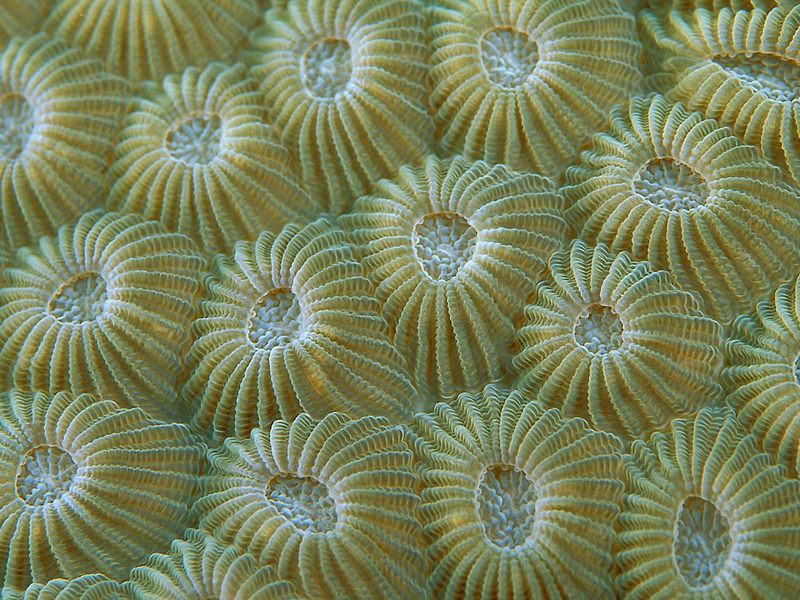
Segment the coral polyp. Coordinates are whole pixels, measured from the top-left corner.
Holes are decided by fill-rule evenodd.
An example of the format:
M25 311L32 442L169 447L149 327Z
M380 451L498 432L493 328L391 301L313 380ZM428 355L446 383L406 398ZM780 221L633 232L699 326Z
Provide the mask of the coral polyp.
M0 291L0 381L24 390L87 392L114 399L128 406L140 406L163 418L178 416L177 381L182 374L182 358L189 345L188 328L194 316L194 304L200 290L200 274L206 264L189 237L167 233L157 223L145 221L137 216L94 211L84 214L77 223L63 226L56 237L42 237L37 248L25 248L18 253L13 267L5 271L5 285Z
M277 419L269 429L254 429L248 439L228 439L221 448L209 452L210 470L202 481L203 494L196 504L201 517L200 526L221 543L234 545L239 551L252 553L261 564L275 564L278 577L292 581L308 598L421 598L425 566L419 541L418 505L411 453L405 443L403 430L383 418L367 417L352 419L334 411L318 421L302 413L291 424Z
M545 270L549 255L561 245L567 229L561 215L561 202L550 181L537 175L516 173L504 167L457 158L445 160L430 156L421 167L404 167L396 180L380 182L372 195L358 199L351 214L343 219L360 249L368 277L372 280L383 314L393 332L395 346L408 361L425 409L440 399L452 398L461 391L478 391L486 382L500 380L508 374L515 327L527 295L533 290L535 281Z
M124 409L109 400L84 394L76 396L63 392L52 395L13 390L0 396L0 577L0 585L23 591L30 583L43 583L56 578L74 578L98 572L119 579L151 553L163 549L191 523L191 513L204 451L185 426L155 421L139 408Z
M270 120L281 134L281 138L299 159L302 177L312 196L322 201L324 212L340 213L348 209L354 198L368 192L380 178L393 176L401 165L421 160L431 147L432 124L427 111L427 53L422 5L417 0L362 0L355 2L341 2L337 0L297 0L286 9L276 7L266 14L265 25L254 32L245 56L266 97Z
M800 522L800 481L785 478L785 473L765 454L759 452L753 437L743 433L730 409L705 408L693 419L676 419L667 431L654 434L648 443L637 439L625 460L626 486L620 523L618 563L621 569L617 582L620 592L631 598L674 597L780 597L784 591L800 586L797 526Z
M605 243L613 252L628 251L634 260L648 261L653 269L669 271L681 287L702 297L708 314L726 324L800 268L800 197L775 166L766 161L753 147L740 143L730 129L657 95L633 98L627 107L613 112L607 132L596 134L591 148L582 155L581 162L567 170L565 217L580 238L589 243Z
M101 202L105 183L104 179L128 88L126 83L105 73L100 62L58 40L51 40L42 34L25 39L16 38L7 45L0 56L0 188L2 195L0 206L0 229L4 241L13 248L36 243L40 235L52 235L61 225L72 221Z
M566 250L553 255L550 262L550 275L537 286L519 332L521 348L513 363L518 373L517 386L547 405L560 407L565 415L586 417L596 428L611 431L628 439L640 438L667 425L674 417L691 415L705 405L718 403L723 395L718 380L722 367L723 330L720 324L705 314L701 303L690 294L680 289L666 271L652 271L647 263L632 261L627 253L615 255L602 245L593 248L578 240Z
M209 254L231 251L236 240L254 239L264 229L276 231L287 222L309 220L315 213L314 204L300 185L293 159L266 123L265 99L242 65L228 67L214 62L204 69L191 68L178 75L170 75L163 81L163 92L151 89L151 97L139 100L125 121L113 166L114 183L107 205L109 209L141 214L148 219L158 220L167 228L191 236Z
M516 169L533 170L549 176L557 176L605 119L610 108L624 100L638 84L639 72L635 66L640 48L631 17L620 10L616 3L608 0L533 0L528 2L475 0L445 0L430 4L432 101L440 143L447 152L461 152L470 158L505 164Z
M277 417L290 419L304 410L318 418L335 409L355 416L384 415L401 421L409 417L417 396L406 374L405 362L389 341L387 325L378 314L378 304L344 233L330 221L323 218L305 226L288 225L276 235L262 233L255 242L239 242L230 258L219 256L212 267L194 326L195 340L186 360L190 375L181 395L191 409L197 427L219 441L230 435L246 435L256 426L266 427Z
M727 367L722 374L729 404L737 411L738 418L756 438L765 450L796 477L800 470L800 310L800 278L777 287L771 298L759 302L752 314L741 316L734 322L726 349Z
M617 505L622 489L618 439L612 435L590 430L582 419L563 419L557 409L548 409L516 392L510 393L491 385L478 394L462 394L452 404L438 403L431 413L416 415L412 430L421 488L420 519L432 569L428 584L429 597L475 598L490 597L605 597L613 594L611 575L611 546L614 538L613 525L618 512Z

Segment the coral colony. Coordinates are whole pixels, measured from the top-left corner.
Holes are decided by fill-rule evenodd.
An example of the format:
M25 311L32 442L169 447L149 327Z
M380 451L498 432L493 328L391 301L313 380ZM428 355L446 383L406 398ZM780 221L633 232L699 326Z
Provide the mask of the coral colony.
M676 598L798 600L800 592L800 4L794 0L0 0L0 600L395 600Z

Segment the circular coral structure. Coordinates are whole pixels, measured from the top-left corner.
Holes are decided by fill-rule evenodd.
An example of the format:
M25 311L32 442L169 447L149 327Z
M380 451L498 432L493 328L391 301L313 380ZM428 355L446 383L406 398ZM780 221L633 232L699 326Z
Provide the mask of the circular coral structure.
M57 0L44 24L45 29L55 35L103 60L108 70L134 81L152 80L159 81L167 74L178 72L189 66L201 67L213 60L229 58L238 44L245 41L248 31L258 20L260 13L255 0Z
M800 541L800 481L785 479L782 468L775 466L767 455L758 452L754 438L741 432L731 409L705 408L693 419L676 419L666 433L655 433L648 443L638 440L633 443L630 456L625 456L626 486L620 523L618 562L622 570L617 579L618 588L625 598L695 598L782 597L786 591L800 587L800 555L797 551Z
M529 2L477 0L443 0L430 6L432 103L441 144L447 152L462 152L468 157L556 176L576 157L578 150L606 120L611 107L625 100L640 80L637 65L639 50L633 19L610 0L578 0L567 4L561 0L534 0Z
M277 419L268 430L254 429L248 439L229 438L221 448L209 452L210 469L202 481L203 494L195 506L201 514L201 527L222 543L235 545L239 551L252 553L261 564L275 564L278 577L292 581L308 598L421 598L425 565L419 545L418 500L411 453L406 446L402 427L389 425L385 418L365 417L353 420L341 413L330 413L318 421L302 413L291 424Z
M755 301L800 269L800 196L783 179L778 169L763 159L753 147L741 144L729 129L656 95L632 100L626 111L614 111L608 131L594 137L592 149L584 153L580 164L567 170L565 217L580 238L591 244L604 243L614 252L629 251L634 260L648 260L654 270L669 270L681 287L702 297L708 315L725 323L751 308Z
M561 216L561 201L554 191L551 182L534 174L515 174L503 166L491 167L482 162L471 163L459 157L445 161L431 156L420 168L403 167L397 180L380 182L373 196L359 198L346 222L364 257L365 271L375 286L383 314L394 333L394 344L410 365L425 409L440 399L451 398L461 391L475 391L507 374L516 321L520 316L527 296L533 289L537 278L546 270L546 260L565 238L566 226Z
M247 78L243 65L228 67L215 62L202 70L189 68L180 75L171 75L164 79L163 93L153 93L151 99L141 98L125 122L112 171L116 179L107 205L110 209L143 214L147 219L160 220L166 228L190 235L210 254L231 251L236 240L253 239L263 230L277 230L289 221L307 220L316 212L311 201L299 185L292 158L277 141L270 127L265 124L265 102L254 80Z
M778 464L785 465L795 478L800 472L800 310L800 278L777 287L772 299L759 302L753 314L740 316L733 324L731 337L726 346L726 368L723 373L723 383L728 394L728 403L736 410L739 420Z
M195 313L194 305L200 289L199 279L206 266L189 237L167 233L156 223L143 221L140 217L93 211L82 216L75 225L65 225L54 238L43 237L38 247L19 251L13 267L5 270L5 285L0 291L0 381L22 390L87 392L114 399L125 405L139 405L158 417L174 417L177 409L177 381L183 373L182 358L189 345L188 330Z
M105 187L104 178L127 88L124 82L103 72L101 63L62 43L39 35L25 39L14 39L0 55L0 188L3 196L0 205L0 228L3 237L11 248L37 243L39 236L53 234L61 224L72 221L99 201Z
M558 411L527 400L518 392L509 393L490 385L481 394L461 394L453 404L438 403L431 414L417 414L412 428L421 482L420 517L432 569L427 590L432 597L463 598L514 598L612 597L611 548L614 537L613 523L618 514L617 502L622 491L619 453L620 443L614 435L590 430L582 419L562 419Z
M221 600L300 600L291 582L277 580L272 567L259 566L252 555L239 553L231 546L222 545L212 538L196 530L189 530L184 540L173 541L169 554L155 554L150 557L146 565L132 570L130 576L131 596L137 600L203 600L210 598Z
M796 182L800 180L800 51L793 41L800 31L800 6L792 10L777 8L766 10L761 8L740 12L727 8L717 10L673 11L663 17L658 51L668 50L662 64L669 98L684 102L690 110L697 110L731 128L740 139L761 149L767 160L782 167Z
M195 340L187 359L189 375L182 397L193 407L195 425L219 441L230 435L245 436L256 426L266 427L277 417L290 419L303 410L320 418L334 409L357 416L380 414L402 421L410 416L416 394L405 373L405 363L389 341L386 324L378 313L378 305L343 232L323 218L304 227L288 225L276 236L265 232L253 243L238 242L232 258L216 257L194 327Z
M427 110L428 96L426 85L428 73L424 23L421 4L415 0L359 0L353 3L334 0L297 0L287 11L277 7L266 14L265 25L251 36L251 49L245 54L265 94L271 121L281 133L282 140L299 159L303 180L314 198L323 202L325 210L334 213L345 212L353 199L369 191L376 180L394 175L400 165L421 161L430 148L433 129Z
M633 262L627 253L611 255L605 246L591 248L578 239L567 250L554 254L550 263L550 275L537 286L531 302L525 309L525 321L519 333L521 351L513 360L519 375L517 386L547 405L560 407L566 416L585 417L597 428L613 432L627 439L641 437L668 424L674 417L690 415L705 405L721 400L722 388L717 382L722 368L723 329L719 323L704 314L701 303L693 296L677 287L672 277L665 271L652 272L646 262Z
M191 505L195 498L204 452L185 426L152 420L141 408L123 409L113 402L88 395L30 393L12 390L0 398L0 584L17 589L56 578L69 579L96 572L116 578L127 577L128 569L144 561L149 554L163 549L192 522Z
M87 574L71 580L61 579L54 579L45 584L37 583L32 583L23 592L7 588L2 589L2 600L131 600L123 585L101 574Z

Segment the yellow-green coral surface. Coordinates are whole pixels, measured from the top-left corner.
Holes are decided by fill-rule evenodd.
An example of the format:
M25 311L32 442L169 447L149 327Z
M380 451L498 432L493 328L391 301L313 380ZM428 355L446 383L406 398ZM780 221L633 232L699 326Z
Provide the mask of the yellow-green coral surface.
M800 3L796 0L0 0L0 600L312 600L611 599L797 600L800 596Z

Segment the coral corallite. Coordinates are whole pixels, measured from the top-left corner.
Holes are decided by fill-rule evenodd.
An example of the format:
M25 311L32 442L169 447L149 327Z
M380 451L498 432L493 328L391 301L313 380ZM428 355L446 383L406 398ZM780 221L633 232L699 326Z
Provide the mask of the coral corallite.
M196 338L187 358L189 377L182 394L194 414L194 424L219 441L230 435L246 436L255 426L267 427L276 417L290 419L304 410L318 418L335 409L355 416L382 415L401 421L410 417L416 394L406 374L405 363L389 341L386 323L379 315L377 303L343 232L324 218L303 227L289 225L276 235L263 232L255 242L238 242L232 258L218 257L206 282L204 294L193 330Z
M382 312L393 332L396 347L409 363L424 409L464 391L477 391L490 381L497 381L508 375L516 320L538 277L545 272L549 255L562 244L567 228L561 216L561 201L549 180L533 174L518 174L503 167L457 158L445 160L430 156L421 167L403 167L397 179L380 181L372 195L358 199L351 214L343 219L363 257L365 270L375 287Z
M784 180L779 170L760 156L755 148L740 143L730 129L655 94L647 97L634 97L626 108L613 112L607 132L596 134L591 150L584 151L580 163L567 171L565 216L579 238L591 244L604 243L614 252L628 251L634 260L647 260L654 270L668 270L681 287L702 297L707 313L725 324L752 307L753 302L800 269L800 193Z
M780 465L784 465L795 478L800 472L800 277L778 287L770 299L759 302L752 314L742 315L734 322L729 340L726 346L726 368L723 373L723 381L727 394L727 401L737 412L738 419Z
M697 299L677 286L666 271L652 271L646 262L634 262L626 252L615 256L603 245L593 248L578 240L567 250L554 254L550 263L550 274L536 289L532 302L525 309L525 321L519 332L521 351L513 360L518 374L517 386L547 405L560 407L565 415L587 417L595 427L613 432L627 439L639 438L667 425L675 417L688 416L702 407L722 401L722 389L718 382L722 366L723 330L720 324L706 315Z
M207 254L231 251L236 240L255 239L261 230L278 231L286 222L308 220L318 211L299 183L293 160L266 123L265 99L242 65L230 67L214 62L203 69L191 68L178 75L170 75L164 79L163 90L150 90L152 98L139 100L125 121L112 170L115 181L107 205L110 210L139 213L149 219L158 220L167 228L191 236Z
M603 598L613 596L611 571L615 521L622 487L619 440L614 435L590 430L583 418L563 419L557 409L547 409L517 393L489 386L482 393L461 395L453 404L438 403L431 413L417 415L412 428L421 489L420 519L432 569L427 590L432 598Z
M140 408L124 409L109 400L84 394L76 396L63 392L51 395L12 390L0 397L0 584L22 590L31 582L44 583L53 578L72 578L91 573L103 573L115 578L127 578L128 569L144 561L151 552L167 550L170 542L192 523L191 507L197 492L197 482L204 459L203 448L183 425L163 423L152 419Z
M296 0L288 10L275 8L266 14L265 25L251 35L251 48L245 55L254 76L260 80L270 112L270 120L300 161L302 177L313 197L321 199L327 212L339 213L347 209L355 197L367 192L378 179L394 175L399 166L422 159L430 148L433 128L427 110L427 54L422 4L416 0Z
M595 130L603 124L611 107L625 100L638 84L639 74L636 64L640 48L631 16L624 13L613 0L528 0L442 0L430 3L432 105L435 111L438 137L444 150L493 163L503 163L513 168L531 170L557 177Z
M36 243L41 235L54 234L60 225L73 221L83 212L99 205L105 185L104 178L121 114L125 105L126 83L104 72L101 63L59 41L37 35L26 39L15 38L0 55L0 220L1 237L13 248Z
M263 564L275 564L278 576L294 583L308 598L389 599L422 598L422 583L426 568L422 555L417 514L419 499L416 493L412 459L401 426L390 426L385 418L365 417L353 419L334 411L318 421L302 413L291 424L277 419L269 429L254 429L248 439L229 438L221 448L209 452L209 470L202 482L202 495L196 506L200 516L200 527L219 541L254 555Z
M758 452L754 438L742 434L731 409L702 409L695 419L677 419L666 432L654 434L649 443L637 440L625 460L626 486L620 523L618 563L622 571L617 580L619 590L626 598L785 598L787 591L800 588L800 481L786 478L783 470L775 465L768 455Z
M142 220L138 215L122 215L95 211L84 214L75 224L62 226L56 237L42 237L38 247L19 250L13 267L5 270L5 285L0 291L0 382L25 390L88 392L127 405L139 405L160 418L178 417L177 381L182 374L182 358L189 346L189 330L200 288L199 278L206 264L189 237L165 232L157 223Z

